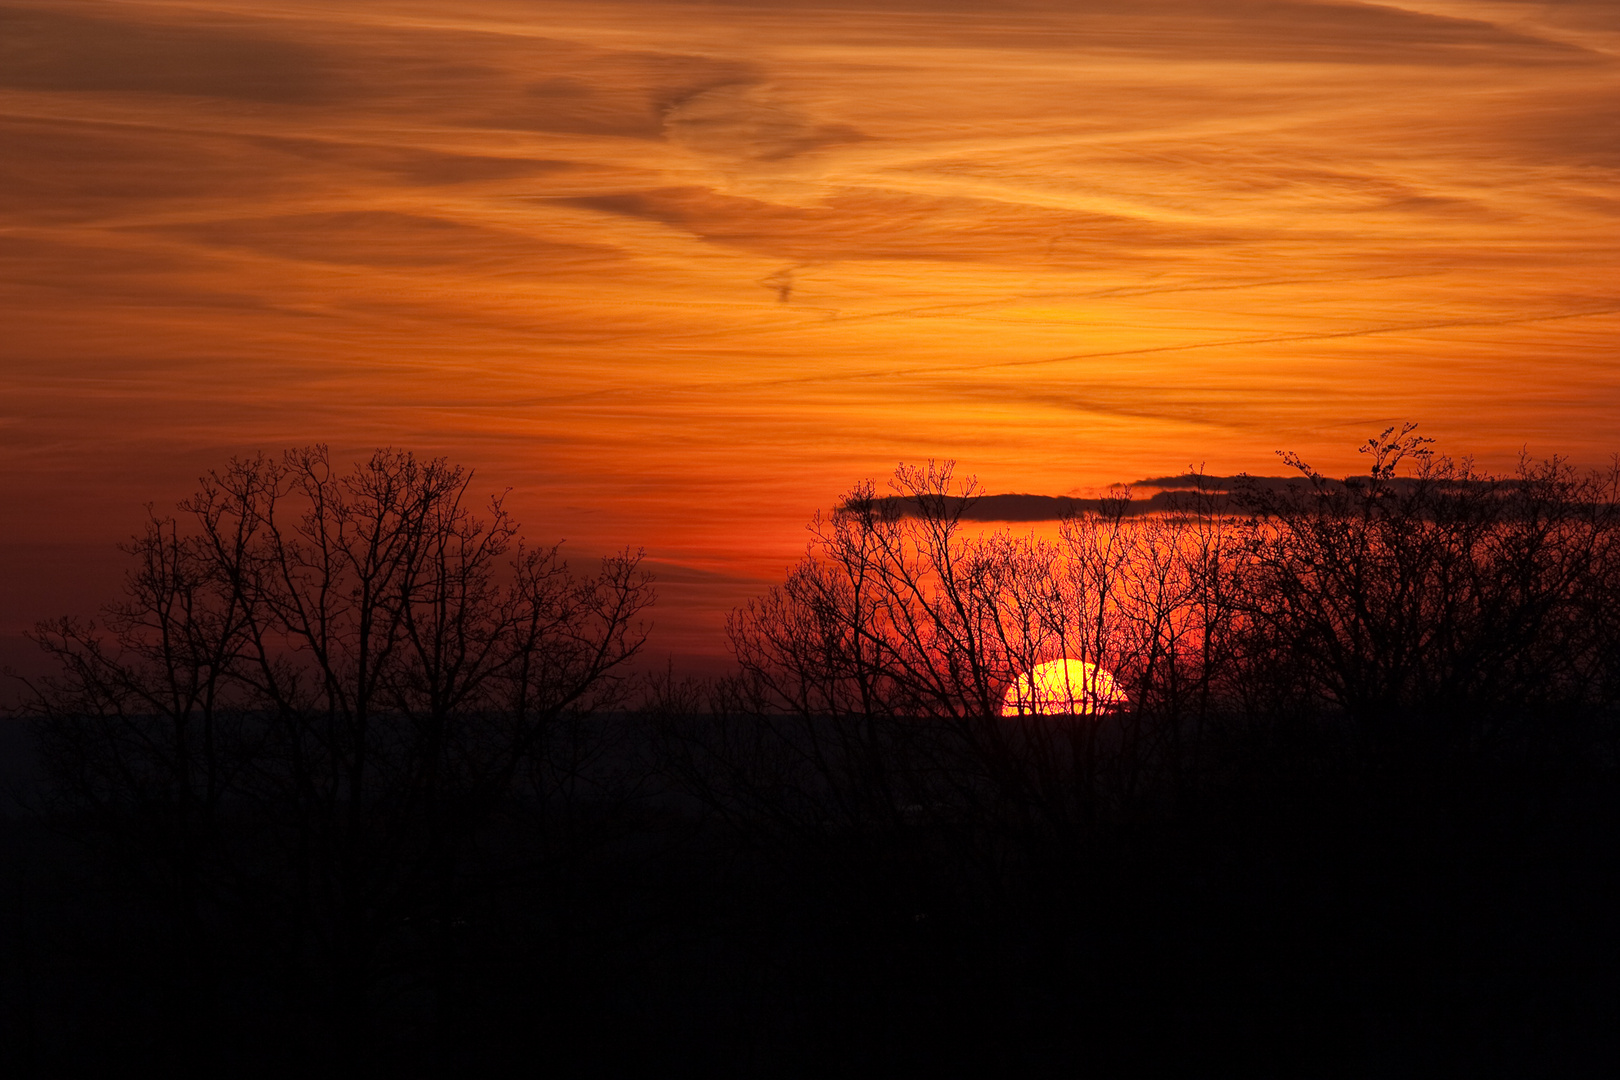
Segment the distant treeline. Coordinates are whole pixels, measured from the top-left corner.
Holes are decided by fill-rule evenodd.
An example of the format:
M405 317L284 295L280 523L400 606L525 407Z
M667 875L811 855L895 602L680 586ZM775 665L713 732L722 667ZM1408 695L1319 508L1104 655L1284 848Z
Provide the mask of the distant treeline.
M497 503L487 521L469 513L460 471L392 453L339 477L319 451L236 464L133 546L130 586L99 627L70 620L40 628L62 674L33 688L27 715L49 784L30 818L9 825L2 1059L25 1072L68 1073L138 1055L188 1072L388 1069L413 1075L544 1068L566 1075L1156 1074L1578 1076L1612 1061L1620 989L1620 478L1547 460L1497 480L1437 454L1408 428L1369 439L1366 476L1333 481L1294 460L1298 481L1188 483L1170 513L1138 513L1113 498L1071 509L1054 540L961 528L983 502L945 466L898 469L889 493L862 483L816 524L812 550L783 583L732 615L733 676L626 678L651 588L629 554L584 577L521 544ZM1006 689L1038 663L1066 656L1112 672L1125 696L1082 715L1001 715Z

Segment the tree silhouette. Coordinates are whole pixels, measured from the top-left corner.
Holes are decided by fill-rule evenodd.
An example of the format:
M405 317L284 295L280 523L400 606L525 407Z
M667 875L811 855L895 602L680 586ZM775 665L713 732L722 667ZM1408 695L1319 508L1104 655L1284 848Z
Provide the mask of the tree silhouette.
M576 747L560 745L572 719L620 700L622 668L646 640L639 618L654 596L636 553L608 557L591 577L571 574L556 548L527 548L498 496L480 518L467 503L471 474L442 460L383 450L345 474L335 470L324 447L240 461L206 477L176 519L156 516L127 550L134 561L122 601L107 609L105 627L69 619L39 627L36 641L62 665L60 674L34 686L31 701L61 812L94 828L133 865L158 880L190 1004L202 1008L209 995L207 924L226 904L253 908L257 927L274 926L272 953L323 990L312 1004L335 1040L351 1052L364 1039L374 988L410 937L444 961L465 897L467 859L481 828L515 796L545 802Z
M1005 1046L1044 1034L1024 1026L1028 1015L1084 1027L1075 1053L1129 1072L1150 1061L1166 1015L1187 1033L1182 1066L1278 1039L1259 1017L1278 1017L1326 1042L1344 1039L1378 1001L1402 1016L1429 1015L1451 1055L1512 1072L1471 1043L1477 1004L1447 983L1451 970L1545 988L1554 970L1597 1000L1614 1001L1614 984L1582 974L1585 951L1614 945L1591 911L1563 925L1571 890L1613 897L1614 858L1595 837L1613 820L1620 612L1620 491L1615 470L1579 475L1564 460L1525 461L1507 478L1438 455L1407 426L1368 440L1369 473L1334 481L1286 454L1299 479L1194 480L1159 513L1137 514L1121 490L1061 523L1056 540L966 527L976 490L943 465L898 470L887 494L864 482L812 523L809 552L782 584L735 614L729 628L741 674L709 687L672 683L658 703L666 761L686 790L781 872L784 892L867 931L840 960L854 973L826 996L857 998L868 981L928 1006L894 1013L943 1047ZM1038 664L1065 656L1111 672L1126 700L1076 716L1002 715L1003 696Z
M1032 1071L1313 1073L1384 1074L1392 1061L1476 1075L1580 1074L1580 1058L1613 1047L1620 770L1620 499L1616 474L1528 460L1502 478L1439 455L1409 427L1367 441L1367 473L1335 480L1286 455L1296 477L1186 478L1145 505L1114 489L1040 536L973 522L978 488L944 464L899 468L887 490L865 481L813 521L805 559L727 624L738 668L722 679L627 679L651 587L628 552L580 576L552 548L526 549L499 501L474 515L464 471L388 451L340 476L320 450L234 463L132 543L127 591L99 625L60 620L37 633L61 671L35 687L30 706L53 780L43 823L97 847L124 891L103 894L56 878L66 912L40 901L43 949L82 964L74 990L121 972L127 988L38 1044L130 1014L131 1045L186 1044L193 1072L215 1071L238 1044L290 1063L464 1073L546 1064L571 1075ZM1062 659L1096 667L1108 681L1036 693L1032 670ZM76 935L114 917L132 951L108 960ZM0 997L20 983L0 968Z
M1614 642L1605 620L1588 618L1588 604L1608 589L1620 551L1620 470L1581 476L1558 458L1537 464L1525 458L1511 478L1483 476L1470 463L1439 456L1409 426L1388 429L1360 448L1372 459L1369 475L1331 482L1293 455L1283 456L1309 483L1281 490L1250 486L1239 492L1239 504L1248 511L1241 558L1233 566L1234 588L1242 595L1250 663L1280 668L1307 693L1372 730L1458 723L1472 730L1446 736L1471 739L1510 714L1592 701ZM1397 475L1403 460L1416 463L1408 475Z

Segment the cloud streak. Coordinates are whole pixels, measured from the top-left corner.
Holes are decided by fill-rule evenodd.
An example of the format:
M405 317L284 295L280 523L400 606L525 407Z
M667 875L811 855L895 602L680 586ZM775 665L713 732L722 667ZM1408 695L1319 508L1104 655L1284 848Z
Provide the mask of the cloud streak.
M1265 468L1280 445L1331 465L1389 420L1413 416L1460 449L1505 461L1527 443L1594 461L1614 447L1620 176L1612 119L1620 105L1620 9L1605 3L1030 0L990 6L940 0L823 3L462 0L104 2L0 2L0 502L17 509L17 543L127 534L144 501L166 504L230 454L320 440L354 451L402 443L464 459L513 494L530 527L594 551L641 543L679 572L692 628L800 551L803 519L858 477L885 474L896 459L956 458L1000 491L1065 491L1205 460L1225 471Z

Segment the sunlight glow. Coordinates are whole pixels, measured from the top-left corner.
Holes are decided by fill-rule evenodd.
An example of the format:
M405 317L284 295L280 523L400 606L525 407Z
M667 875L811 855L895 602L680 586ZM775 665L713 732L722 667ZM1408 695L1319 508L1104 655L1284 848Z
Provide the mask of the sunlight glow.
M1092 664L1077 659L1065 658L1039 664L1030 672L1021 674L1007 690L1002 709L1002 716L1035 715L1093 715L1112 710L1128 701L1112 674Z

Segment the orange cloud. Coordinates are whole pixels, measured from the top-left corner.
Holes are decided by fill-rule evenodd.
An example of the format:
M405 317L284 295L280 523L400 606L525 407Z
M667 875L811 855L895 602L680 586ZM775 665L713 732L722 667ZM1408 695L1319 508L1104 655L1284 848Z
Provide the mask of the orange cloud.
M1290 445L1328 468L1355 466L1351 446L1389 420L1415 416L1450 446L1504 464L1524 446L1595 462L1613 449L1620 202L1612 121L1620 95L1620 17L1611 3L1050 2L985 6L918 0L818 4L367 0L52 2L0 4L0 492L9 540L36 554L0 558L12 627L52 612L35 555L73 537L107 545L133 528L143 502L170 503L229 454L322 440L355 455L385 443L450 454L505 488L536 538L565 537L584 554L637 543L672 570L662 628L671 650L714 651L720 612L794 557L806 515L900 458L957 457L993 490L1073 493L1206 460L1217 471L1267 470L1272 449Z

